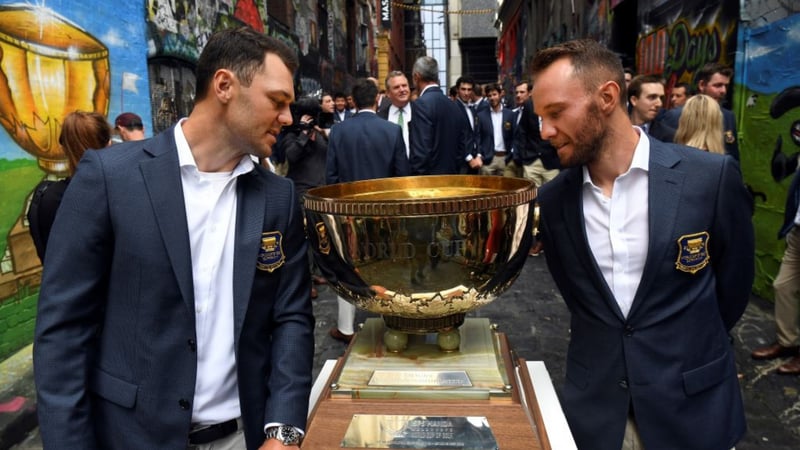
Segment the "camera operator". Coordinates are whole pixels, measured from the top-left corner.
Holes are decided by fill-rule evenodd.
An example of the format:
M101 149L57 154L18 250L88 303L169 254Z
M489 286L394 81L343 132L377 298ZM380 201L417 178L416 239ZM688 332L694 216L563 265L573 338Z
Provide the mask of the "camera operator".
M283 129L276 145L276 154L283 155L288 166L288 170L285 176L293 180L298 197L302 205L304 195L308 190L325 184L326 165L328 144L327 134L318 126L318 120L321 110L319 101L311 97L302 97L290 106L293 118L293 124ZM312 278L316 284L323 284L325 279L316 275L310 258L312 270ZM316 298L316 289L312 288L312 298Z

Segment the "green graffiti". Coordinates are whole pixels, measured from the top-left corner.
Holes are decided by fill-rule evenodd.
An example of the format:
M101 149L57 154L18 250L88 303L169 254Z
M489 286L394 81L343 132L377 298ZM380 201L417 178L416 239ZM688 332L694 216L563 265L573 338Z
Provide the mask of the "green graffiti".
M704 30L690 30L689 26L683 20L673 26L670 32L668 48L664 74L667 78L674 73L693 72L707 62L717 61L721 58L722 40L716 27L708 28Z

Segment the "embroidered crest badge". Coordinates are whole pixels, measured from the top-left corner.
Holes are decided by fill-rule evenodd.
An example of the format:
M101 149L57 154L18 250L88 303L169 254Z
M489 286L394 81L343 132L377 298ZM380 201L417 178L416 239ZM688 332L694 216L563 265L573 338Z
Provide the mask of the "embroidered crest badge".
M257 269L265 271L272 272L282 266L285 261L285 255L282 246L282 234L277 231L262 233L261 245L257 260Z
M726 130L724 133L724 137L725 143L729 144L733 144L736 140L732 130Z
M330 242L328 236L326 227L323 222L318 222L315 226L317 232L318 242L318 249L321 254L328 255L330 252Z
M710 237L707 231L693 234L681 236L677 241L679 249L676 264L676 269L689 273L694 274L705 267L710 262L710 256L708 250L708 242Z

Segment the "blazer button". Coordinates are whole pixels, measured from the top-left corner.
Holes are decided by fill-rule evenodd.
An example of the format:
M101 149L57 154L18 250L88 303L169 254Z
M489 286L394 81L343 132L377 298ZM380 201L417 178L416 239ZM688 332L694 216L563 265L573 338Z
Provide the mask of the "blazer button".
M627 337L631 337L634 333L634 328L630 326L626 326L625 329L625 336Z
M190 351L195 352L196 350L196 343L194 339L188 339L187 343L189 347Z
M185 399L180 399L178 402L179 405L181 409L186 410L190 409L191 405L189 401Z
M619 380L618 385L623 389L628 389L628 380L625 378L623 378Z

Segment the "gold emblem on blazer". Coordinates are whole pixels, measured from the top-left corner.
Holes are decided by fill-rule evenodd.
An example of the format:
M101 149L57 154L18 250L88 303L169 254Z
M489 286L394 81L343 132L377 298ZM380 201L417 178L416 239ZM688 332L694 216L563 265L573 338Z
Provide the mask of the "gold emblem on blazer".
M507 121L503 123L505 124L503 125L505 130L511 130L511 122Z
M260 270L271 272L281 267L285 261L285 255L282 246L282 234L276 230L272 232L266 232L262 233L261 245L257 260L257 268Z
M727 144L733 144L736 140L732 130L726 130L724 133L724 139Z
M327 228L323 222L318 222L315 226L317 232L318 240L318 251L327 256L330 252L330 242L328 237Z
M708 232L702 232L682 236L676 241L679 248L678 255L676 262L676 269L689 273L694 274L704 268L710 262L710 256L708 250L708 243L710 236Z

